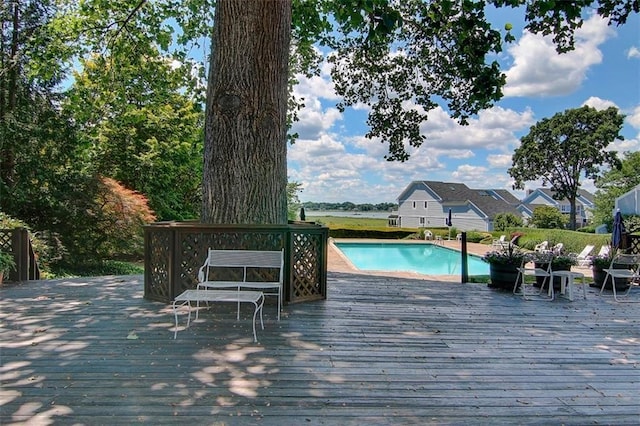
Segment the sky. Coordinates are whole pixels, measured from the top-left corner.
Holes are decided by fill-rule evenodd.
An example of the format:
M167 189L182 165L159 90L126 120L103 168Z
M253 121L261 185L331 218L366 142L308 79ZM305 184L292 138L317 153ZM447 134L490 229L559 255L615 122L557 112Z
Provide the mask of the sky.
M419 148L409 150L411 157L407 162L389 162L384 159L389 147L380 141L365 139L367 111L364 107L339 113L335 106L339 99L334 92L327 65L323 66L321 75L310 79L300 76L294 94L304 98L305 107L299 114L300 121L294 124L293 131L299 133L299 139L288 149L288 180L300 183L303 190L298 194L300 201L371 203L396 202L399 195L414 180L428 180L465 183L469 188L508 189L521 200L526 190L541 187L541 182L526 182L524 191L512 190L513 181L507 173L514 150L520 145L520 140L537 121L563 111L587 105L600 109L615 105L626 117L622 134L625 138L608 146L620 153L637 151L640 147L640 16L634 15L621 27L609 26L599 16L591 16L576 34L576 49L560 56L551 40L522 30L521 16L512 12L500 11L491 18L498 30L508 22L514 25L512 32L517 40L506 45L498 58L506 77L505 96L492 108L481 112L470 120L469 126L460 126L441 108L432 111L421 130L428 140ZM592 181L584 179L581 187L591 192L596 190Z

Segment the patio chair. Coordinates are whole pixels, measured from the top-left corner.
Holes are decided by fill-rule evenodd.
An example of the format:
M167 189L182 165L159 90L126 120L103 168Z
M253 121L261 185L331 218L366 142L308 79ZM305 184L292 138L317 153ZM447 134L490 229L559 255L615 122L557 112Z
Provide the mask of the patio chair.
M628 296L629 293L632 287L640 285L640 255L619 253L614 256L612 260L609 268L604 269L607 275L606 276L600 291L600 294L602 294L609 279L611 281L614 299L617 302L640 302L640 300L619 300L617 292L615 278L628 279L628 287L621 296ZM623 266L622 269L614 268L614 265Z
M586 245L580 253L578 253L576 257L578 266L589 266L592 258L591 253L593 250L595 246L593 245Z
M501 235L499 239L494 239L492 243L492 247L497 248L503 248L506 242L506 235Z
M534 251L539 252L544 252L548 251L548 241L542 241L542 242L538 244L534 247Z
M533 293L531 295L541 295L544 290L546 283L550 285L548 292L551 300L553 300L553 287L551 283L551 262L548 263L546 268L530 267L525 266L529 263L529 259L525 257L522 262L521 266L517 268L518 274L515 283L514 282L513 294L522 294L523 298L527 301L527 296L525 279L527 276L544 277L540 289L537 294ZM517 292L519 286L520 288L520 293Z

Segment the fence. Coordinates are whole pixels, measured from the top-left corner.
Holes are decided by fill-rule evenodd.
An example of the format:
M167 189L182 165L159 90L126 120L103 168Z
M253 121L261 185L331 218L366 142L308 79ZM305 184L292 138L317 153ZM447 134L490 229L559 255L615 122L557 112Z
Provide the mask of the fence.
M8 281L18 281L35 280L40 279L40 272L37 263L36 257L31 244L28 230L24 228L18 228L14 229L0 229L0 249L4 252L12 254L16 265L16 269L8 273L10 274L4 278Z
M145 227L145 271L144 298L168 303L184 290L195 288L197 284L197 272L207 256L208 248L222 249L277 250L285 249L285 270L283 296L286 303L326 299L327 255L328 228L311 223L301 222L294 222L287 225L212 225L193 222L160 222Z

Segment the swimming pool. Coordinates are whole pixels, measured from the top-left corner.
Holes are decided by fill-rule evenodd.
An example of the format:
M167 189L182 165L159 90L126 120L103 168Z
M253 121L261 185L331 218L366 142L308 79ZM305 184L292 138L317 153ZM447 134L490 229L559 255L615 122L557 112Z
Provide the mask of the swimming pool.
M385 271L406 271L429 275L453 275L461 273L461 252L432 244L398 243L368 243L334 242L335 246L348 258L355 267L362 270ZM468 255L468 275L489 275L489 264L485 262L479 257L472 255Z

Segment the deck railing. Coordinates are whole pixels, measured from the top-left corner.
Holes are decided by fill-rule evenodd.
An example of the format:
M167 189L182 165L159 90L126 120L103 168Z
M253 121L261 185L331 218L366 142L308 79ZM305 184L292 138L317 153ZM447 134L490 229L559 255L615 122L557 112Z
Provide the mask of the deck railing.
M285 303L293 303L313 300L326 299L327 255L328 228L308 222L293 222L286 225L213 225L194 222L160 222L145 226L145 275L144 298L168 303L184 290L196 288L197 282L197 271L206 258L208 249L280 250L285 249L285 271L283 295Z
M40 279L40 273L35 254L32 247L28 229L23 228L17 228L13 229L0 229L0 248L3 252L12 254L16 267L4 278L8 281L18 281L35 280Z

